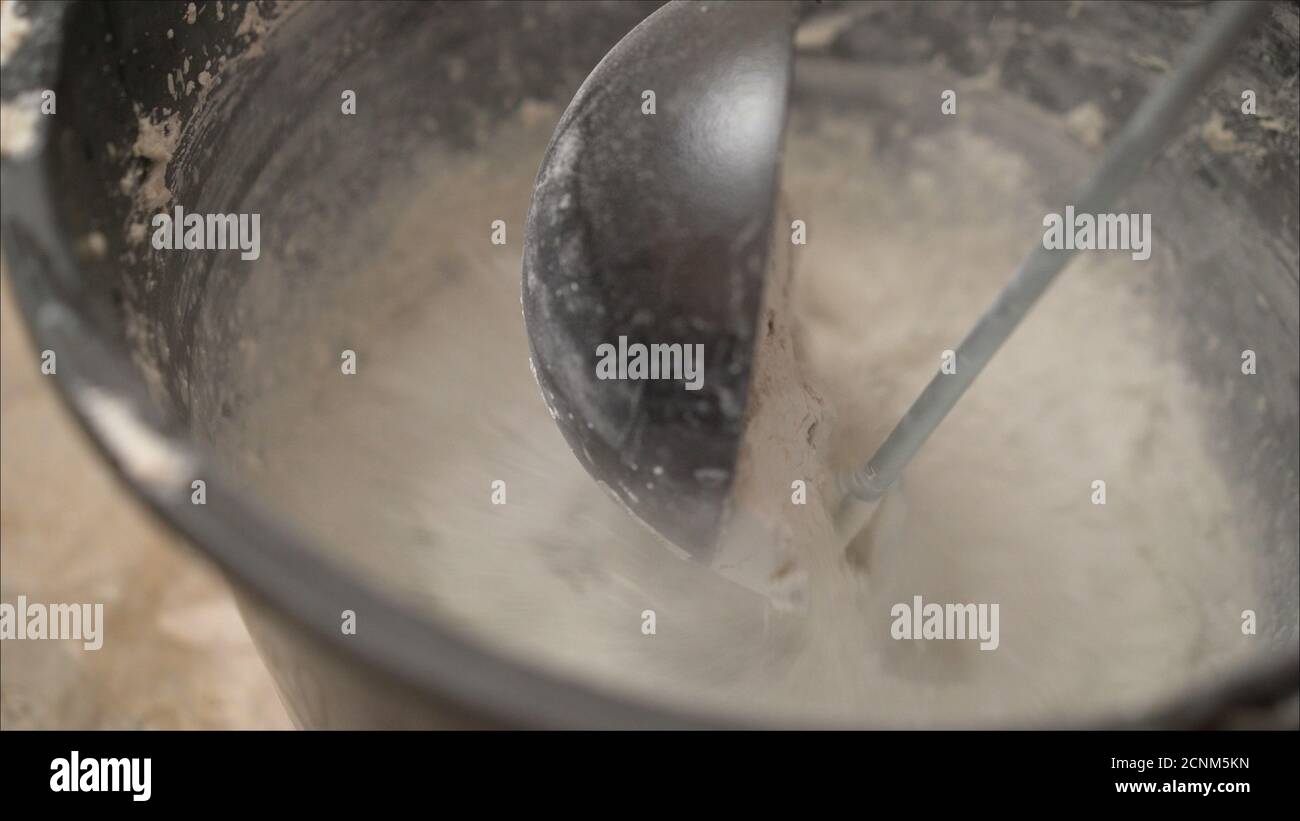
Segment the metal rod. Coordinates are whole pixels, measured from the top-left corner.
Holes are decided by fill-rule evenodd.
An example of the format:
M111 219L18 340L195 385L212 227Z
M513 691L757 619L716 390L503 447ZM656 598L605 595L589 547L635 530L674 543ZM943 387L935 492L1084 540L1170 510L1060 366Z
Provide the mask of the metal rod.
M842 492L864 502L880 498L887 490L1073 256L1074 250L1047 250L1039 243L1031 250L1014 275L957 348L955 374L937 373L863 468L840 479ZM1211 17L1198 31L1176 71L1141 103L1107 150L1100 165L1077 192L1072 202L1077 213L1106 212L1163 146L1181 116L1238 41L1266 9L1267 3L1225 0L1216 6Z

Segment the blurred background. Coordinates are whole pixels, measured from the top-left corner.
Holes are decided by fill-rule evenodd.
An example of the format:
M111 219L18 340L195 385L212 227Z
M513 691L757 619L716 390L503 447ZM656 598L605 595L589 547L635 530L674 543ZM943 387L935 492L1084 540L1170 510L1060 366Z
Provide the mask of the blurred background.
M40 373L40 360L17 312L5 272L0 297L0 567L0 599L11 604L22 594L30 601L104 603L105 648L88 652L76 641L0 641L0 729L243 728L291 728L291 724L223 581L204 561L162 526L121 486L58 399L53 381Z

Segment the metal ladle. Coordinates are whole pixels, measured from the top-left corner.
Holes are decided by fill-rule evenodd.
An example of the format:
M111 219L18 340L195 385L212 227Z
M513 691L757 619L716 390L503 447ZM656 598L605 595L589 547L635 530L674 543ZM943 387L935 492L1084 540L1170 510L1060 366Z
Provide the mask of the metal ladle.
M559 427L582 464L639 518L697 559L708 559L725 519L742 437L779 183L779 165L793 59L794 3L700 3L677 1L658 10L625 36L592 71L561 118L538 175L525 234L522 301L536 379ZM872 457L857 471L840 478L839 530L847 539L861 527L919 449L1074 255L1072 250L1049 250L1033 246L1014 275L955 350L955 373L937 373ZM1264 9L1262 1L1222 3L1196 34L1179 66L1141 103L1070 202L1078 213L1107 212L1163 146L1191 101ZM708 354L699 391L686 390L680 381L602 381L595 373L597 347L623 342L699 344Z

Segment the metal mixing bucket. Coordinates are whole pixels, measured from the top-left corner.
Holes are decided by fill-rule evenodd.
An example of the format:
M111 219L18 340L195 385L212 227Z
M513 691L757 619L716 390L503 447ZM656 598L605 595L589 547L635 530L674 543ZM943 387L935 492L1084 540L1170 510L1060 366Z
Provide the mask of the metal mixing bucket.
M392 584L319 545L314 530L285 512L290 498L258 490L220 445L256 394L293 382L297 370L268 364L252 379L249 363L263 352L313 339L331 364L350 345L365 359L365 323L389 319L404 301L431 298L406 280L352 282L371 205L398 190L408 156L434 142L470 162L503 121L535 116L547 130L591 69L657 3L305 3L289 10L269 3L207 4L189 20L184 3L26 4L31 27L3 69L6 106L49 88L59 96L58 116L35 122L30 142L5 147L2 247L37 348L59 351L59 387L102 451L136 493L225 571L238 595L248 625L298 725L310 727L532 726L717 726L733 719L651 702L529 664L447 625L394 592ZM1181 249L1180 276L1160 272L1140 290L1169 317L1170 350L1203 373L1210 359L1249 336L1261 363L1258 396L1218 389L1199 415L1212 421L1214 458L1230 484L1263 595L1257 607L1271 625L1248 662L1225 677L1192 683L1144 715L1116 713L1104 725L1195 726L1275 722L1295 707L1297 672L1297 391L1300 369L1297 273L1300 261L1296 112L1297 11L1280 3L1213 92L1235 98L1241 87L1269 90L1280 125L1254 136L1238 133L1229 152L1213 140L1181 139L1138 188L1146 202L1173 216L1163 238ZM875 4L803 34L795 95L810 105L874 105L909 118L885 85L869 89L823 78L828 64L906 77L938 64L957 79L985 78L988 93L1030 112L1068 113L1102 88L1119 90L1095 101L1110 122L1123 121L1203 15L1196 5L1035 3ZM264 246L298 273L269 280L235 256L172 255L149 250L140 191L157 183L190 209L262 212ZM992 115L963 125L997 141L1027 141L1024 126ZM457 248L431 247L418 263L436 280ZM502 218L520 238L526 200L502 203ZM1048 186L1077 180L1081 166L1044 171ZM340 115L341 91L353 90L361 116ZM325 302L369 305L357 315L330 314ZM1093 60L1117 42L1138 59ZM192 477L206 481L206 504L192 504ZM350 610L364 628L346 636L338 625ZM477 249L488 225L466 224ZM541 151L521 165L526 187ZM252 457L268 463L278 456L268 448Z

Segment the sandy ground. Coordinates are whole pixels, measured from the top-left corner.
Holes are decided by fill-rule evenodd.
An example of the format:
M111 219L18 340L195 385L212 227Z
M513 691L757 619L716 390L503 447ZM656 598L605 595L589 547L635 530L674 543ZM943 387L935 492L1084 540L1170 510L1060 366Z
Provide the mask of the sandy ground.
M6 274L0 296L0 535L0 599L13 605L19 595L44 603L98 602L104 605L104 644L98 651L86 651L78 641L5 640L0 645L0 729L72 728L290 728L289 719L245 629L225 583L210 566L162 527L127 493L96 454L39 369L39 357L19 317Z

